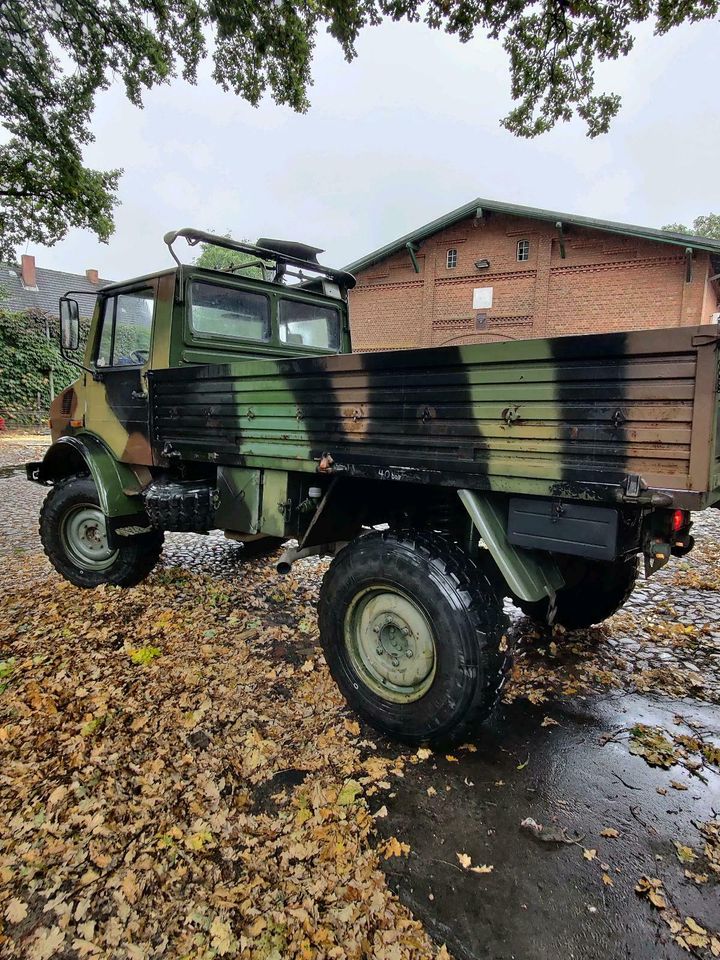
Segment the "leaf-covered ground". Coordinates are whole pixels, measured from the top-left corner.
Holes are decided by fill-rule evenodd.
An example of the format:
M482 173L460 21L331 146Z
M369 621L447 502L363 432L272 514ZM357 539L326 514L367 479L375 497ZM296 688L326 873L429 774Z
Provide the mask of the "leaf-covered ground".
M79 956L430 957L437 953L422 929L388 891L378 858L402 853L400 846L372 844L373 810L382 807L381 795L403 771L403 761L378 758L348 714L315 649L314 582L270 580L256 567L236 586L170 568L133 590L103 588L84 593L54 578L6 596L0 638L3 660L0 705L0 906L3 956L49 957L67 951Z
M529 893L513 896L538 870L546 887L566 857L568 937L603 917L603 908L569 901L586 893L587 870L603 892L606 941L592 927L591 940L609 959L629 896L675 953L660 952L647 936L647 957L716 954L720 927L720 827L713 798L719 778L720 737L693 720L693 702L720 703L718 555L720 520L712 510L699 521L699 550L639 587L629 606L604 626L570 636L542 634L517 619L509 637L516 654L499 733L446 757L392 748L356 722L339 697L318 648L315 604L324 562L305 561L283 581L270 563L238 561L239 549L218 537L170 536L162 567L137 589L80 591L61 581L38 551L37 514L43 491L12 472L0 482L0 582L5 586L0 627L0 956L27 957L317 958L336 957L421 958L445 955L444 939L458 957L477 956L474 937L495 957L511 956L504 915L515 917L522 949L552 957L533 946L558 920L557 910L534 915ZM621 705L638 697L664 704L665 712L621 721L583 741L569 726L588 701ZM619 751L607 776L628 792L627 810L607 793L578 805L590 767L610 751ZM583 837L593 817L599 821L582 847L541 842L534 866L522 824L530 814L553 836ZM537 804L563 773L563 738L568 739L583 781L552 803ZM415 911L434 932L435 942L391 892L387 876ZM590 958L601 954L575 945L564 953ZM621 875L614 855L629 839ZM36 456L38 444L32 439L23 455ZM590 732L599 721L589 716L581 722ZM648 791L673 816L648 802ZM674 828L674 810L686 818ZM422 902L414 891L429 888Z

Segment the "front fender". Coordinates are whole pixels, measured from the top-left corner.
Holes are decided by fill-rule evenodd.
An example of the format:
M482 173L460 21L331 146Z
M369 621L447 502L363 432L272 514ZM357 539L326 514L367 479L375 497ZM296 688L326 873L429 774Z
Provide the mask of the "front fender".
M133 515L143 511L143 505L139 495L143 486L134 472L128 465L116 460L105 445L96 437L90 434L61 437L51 445L41 463L28 465L28 477L44 484L51 483L76 473L88 470L95 484L103 512L109 517L115 517Z

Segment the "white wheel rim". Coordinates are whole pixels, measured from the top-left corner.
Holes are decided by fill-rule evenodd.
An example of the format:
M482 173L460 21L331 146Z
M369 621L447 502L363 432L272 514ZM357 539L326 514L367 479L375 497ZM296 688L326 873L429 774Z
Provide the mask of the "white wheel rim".
M117 559L118 551L111 549L108 541L106 519L101 509L94 504L83 504L70 508L63 519L61 527L61 539L66 553L78 567L87 571L95 571L107 569Z
M344 643L352 664L365 683L375 694L392 703L407 703L417 701L426 694L434 682L436 667L436 648L433 630L425 613L414 600L394 587L386 585L377 585L361 591L353 600L346 614L344 626Z

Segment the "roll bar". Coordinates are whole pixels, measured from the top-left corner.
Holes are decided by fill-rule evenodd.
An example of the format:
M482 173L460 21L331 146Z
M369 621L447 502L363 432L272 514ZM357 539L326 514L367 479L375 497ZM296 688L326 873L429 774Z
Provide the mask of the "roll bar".
M300 268L325 276L346 289L352 289L356 283L355 277L347 272L326 267L318 262L317 255L324 250L296 242L261 238L257 244L235 240L192 228L184 228L164 234L163 238L175 262L181 267L181 263L173 249L173 243L179 238L185 238L189 246L205 243L231 250L251 254L263 260L271 260L280 265Z

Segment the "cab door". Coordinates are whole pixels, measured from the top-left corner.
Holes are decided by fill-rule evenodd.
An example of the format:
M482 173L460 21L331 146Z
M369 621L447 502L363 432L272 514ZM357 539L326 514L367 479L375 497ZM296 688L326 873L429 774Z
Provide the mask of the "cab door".
M146 373L151 352L153 324L156 306L157 280L151 280L129 288L104 294L99 305L100 313L94 349L93 365L97 371L97 380L86 375L86 404L85 427L104 441L119 461L135 464L152 465L152 454L149 439L149 415Z

